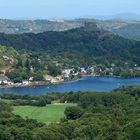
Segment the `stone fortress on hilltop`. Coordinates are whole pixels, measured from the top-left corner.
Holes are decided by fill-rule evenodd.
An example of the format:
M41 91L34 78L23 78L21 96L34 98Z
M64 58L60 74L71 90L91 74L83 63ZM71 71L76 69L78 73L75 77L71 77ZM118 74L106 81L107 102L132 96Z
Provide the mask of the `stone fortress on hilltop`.
M84 27L86 31L98 31L99 29L96 23L97 22L91 21L85 21Z
M109 35L112 34L110 31L105 30L100 27L98 27L97 23L94 21L85 21L84 26L84 30L87 32L93 32L97 35L98 39L103 39L104 37Z

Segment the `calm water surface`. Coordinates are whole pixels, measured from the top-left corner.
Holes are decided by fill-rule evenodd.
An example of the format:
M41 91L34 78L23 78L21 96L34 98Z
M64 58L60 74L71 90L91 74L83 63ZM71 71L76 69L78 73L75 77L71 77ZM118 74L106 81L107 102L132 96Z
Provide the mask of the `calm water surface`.
M28 93L36 95L48 93L53 92L61 92L78 91L103 91L108 92L113 90L114 89L118 88L122 86L135 85L140 85L140 78L124 79L120 78L108 77L99 77L87 76L78 81L65 83L61 84L53 85L49 85L35 86L27 87L9 88L1 88L0 90L0 94L7 93L12 93L23 94Z

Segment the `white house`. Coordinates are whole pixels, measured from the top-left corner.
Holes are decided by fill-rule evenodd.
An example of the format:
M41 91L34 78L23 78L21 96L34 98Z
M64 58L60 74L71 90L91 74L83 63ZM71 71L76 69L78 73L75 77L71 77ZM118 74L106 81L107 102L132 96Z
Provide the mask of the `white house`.
M51 82L53 78L53 77L49 75L45 75L43 76L46 81Z
M87 73L85 69L86 68L82 68L80 69L81 73L87 74L85 73Z
M25 85L29 85L30 82L26 80L25 80L21 82L23 83L21 84Z
M0 76L0 84L8 84L8 77L2 74Z
M71 73L74 73L74 69L73 68L71 69L66 69L62 70L62 74L63 76L68 78Z
M31 77L30 76L29 81L33 81L33 77Z
M7 85L10 85L8 86L12 85L11 86L14 85L14 82L9 80L7 81Z

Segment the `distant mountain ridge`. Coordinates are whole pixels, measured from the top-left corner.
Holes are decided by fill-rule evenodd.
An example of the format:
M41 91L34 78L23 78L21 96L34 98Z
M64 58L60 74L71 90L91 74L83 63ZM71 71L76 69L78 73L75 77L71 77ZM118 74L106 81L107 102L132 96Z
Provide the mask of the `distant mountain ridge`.
M95 18L93 19L106 20L118 19L129 20L140 20L140 15L139 14L131 13L118 13L120 14L108 15L99 16L87 15L79 17L81 18L88 18L92 19Z
M106 20L99 20L84 18L85 19L81 18L80 19L70 20L13 20L1 19L0 22L0 31L1 33L12 34L32 33L39 33L49 31L63 31L76 28L83 27L86 20L87 21L91 21L96 22L99 28L103 28L105 30L113 31L111 30L116 29L129 25L130 24L140 23L139 21L133 20L124 20L120 19Z
M117 19L122 19L127 20L125 19L132 20L136 20L140 21L140 15L139 14L131 13L121 13L119 14L115 14L117 15L110 16L111 19L115 18L113 19L115 19L119 18ZM109 18L109 17L108 17L108 18Z
M82 25L82 23L77 21L71 20L72 21L62 20L16 20L0 19L0 32L3 33L10 34L14 34L31 33L39 33L47 31L63 31L75 28L81 27Z
M84 26L85 22L96 22L98 27L99 28L105 30L111 31L111 32L121 36L125 38L137 40L139 41L140 39L140 21L136 20L126 19L122 19L118 18L109 20L100 20L85 18L78 18L80 19L68 20L14 20L0 19L0 33L11 34L18 34L29 33L33 33L38 34L36 33L41 33L49 31L64 31L82 27Z

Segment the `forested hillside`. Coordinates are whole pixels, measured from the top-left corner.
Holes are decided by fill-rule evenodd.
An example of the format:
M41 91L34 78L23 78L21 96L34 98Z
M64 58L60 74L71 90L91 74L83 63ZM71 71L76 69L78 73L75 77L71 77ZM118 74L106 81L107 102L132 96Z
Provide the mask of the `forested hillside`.
M110 73L113 73L113 75L129 77L139 76L139 70L138 68L140 64L140 43L136 41L128 39L124 39L124 38L106 31L100 29L99 30L95 24L93 29L91 26L90 28L84 27L86 28L79 28L61 32L56 31L52 31L36 34L31 33L14 35L15 34L0 34L0 44L6 46L7 48L12 47L21 55L18 55L18 62L15 63L14 68L17 69L22 68L23 74L20 78L25 79L27 72L25 72L25 69L30 69L32 68L37 71L39 76L42 72L47 73L53 76L56 76L60 74L62 69L75 67L76 69L79 67L83 67L95 65L97 66L96 72L102 75ZM16 75L21 75L20 69ZM12 74L7 76L11 78ZM42 75L41 77L38 79L42 79Z
M136 40L140 41L140 24L138 23L136 24L132 24L122 27L118 29L114 29L113 32L123 37Z
M0 68L5 67L9 67L13 65L15 61L16 63L17 59L18 55L19 55L17 51L11 47L1 46L0 47Z
M87 60L97 57L102 56L117 57L121 57L124 59L131 55L129 49L135 47L136 42L131 40L125 39L116 35L114 35L109 32L103 31L104 30L92 31L87 31L86 32L84 28L78 28L80 29L75 29L67 31L61 32L48 32L36 34L32 34L12 35L0 34L0 44L8 46L11 46L17 50L26 49L24 50L31 51L45 51L45 52L58 55L59 54L63 55L65 53L73 54L79 56L83 56L87 58Z

